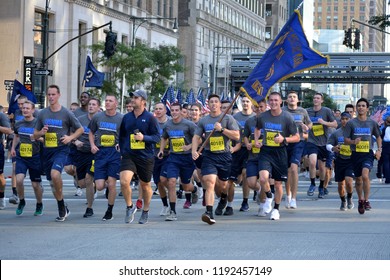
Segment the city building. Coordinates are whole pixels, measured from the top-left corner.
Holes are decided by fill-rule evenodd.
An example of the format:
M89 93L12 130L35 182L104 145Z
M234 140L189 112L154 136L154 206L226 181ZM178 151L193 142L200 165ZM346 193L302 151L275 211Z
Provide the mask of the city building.
M78 96L82 88L82 83L88 50L87 46L105 40L109 25L100 28L69 43L53 56L48 59L46 64L42 64L43 56L48 57L69 40L93 29L112 22L112 30L116 35L119 42L130 44L139 40L145 41L151 46L162 44L177 45L179 36L172 28L173 19L178 17L178 0L141 1L137 0L58 0L54 1L42 0L2 0L0 14L0 34L2 38L0 42L0 62L3 67L0 70L0 81L12 81L16 78L37 95L41 104L44 104L44 96L45 86L53 83L59 85L62 92L61 103L67 106L78 100ZM7 98L12 92L8 86L0 87L0 104L7 107L8 103ZM41 65L52 72L52 76L38 75L46 71L36 71ZM99 67L99 71L108 71ZM45 43L45 33L48 37ZM48 32L44 32L46 27Z
M179 2L179 15L180 37L178 42L178 46L181 50L184 56L184 66L186 70L183 77L178 77L177 81L185 84L186 88L192 88L196 90L200 88L219 94L223 92L226 94L232 94L229 78L230 74L230 55L233 53L247 53L249 57L252 52L264 52L266 49L266 39L265 0L183 0Z

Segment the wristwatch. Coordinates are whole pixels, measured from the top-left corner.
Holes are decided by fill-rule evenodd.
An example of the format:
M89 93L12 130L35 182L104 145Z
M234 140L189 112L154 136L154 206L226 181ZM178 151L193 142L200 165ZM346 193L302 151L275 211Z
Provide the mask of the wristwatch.
M288 142L287 144L286 139L287 138L283 137L283 143L286 147L288 144Z
M223 133L224 129L225 128L221 128L220 132Z

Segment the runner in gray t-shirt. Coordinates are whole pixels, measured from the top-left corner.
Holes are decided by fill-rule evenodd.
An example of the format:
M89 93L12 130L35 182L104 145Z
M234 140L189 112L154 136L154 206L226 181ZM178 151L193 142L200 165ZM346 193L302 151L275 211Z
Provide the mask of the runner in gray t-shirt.
M59 101L61 94L58 86L52 85L47 88L47 97L50 106L40 111L39 115L38 115L33 137L36 139L43 136L44 140L43 158L44 168L46 176L52 187L54 195L57 201L58 205L59 216L55 220L62 223L70 213L64 201L62 188L63 184L61 174L69 153L69 149L68 145L82 134L84 130L79 121L72 112L60 105ZM73 133L70 132L74 129Z
M272 210L270 217L271 220L280 220L279 206L283 195L283 188L282 181L287 181L288 167L288 159L286 147L289 143L297 143L300 139L299 134L291 114L282 110L280 106L283 101L279 92L271 92L268 98L268 102L271 109L263 113L257 117L257 121L255 133L255 146L261 149L259 155L259 174L261 187L265 192L267 197L263 207L263 212L268 213ZM272 203L273 198L269 182L271 176L275 181L275 202L273 210ZM262 143L259 142L260 130L264 133Z

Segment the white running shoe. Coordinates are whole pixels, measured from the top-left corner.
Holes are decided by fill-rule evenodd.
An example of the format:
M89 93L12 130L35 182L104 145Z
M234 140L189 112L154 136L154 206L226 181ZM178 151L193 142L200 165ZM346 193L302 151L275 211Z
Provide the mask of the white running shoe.
M81 188L77 187L76 190L74 197L75 196L82 196L83 194L83 192Z
M279 220L280 218L280 214L278 209L273 209L270 216L270 220Z
M264 211L264 203L260 203L258 211L257 216L261 217L265 217L267 215Z
M291 199L290 204L290 209L296 209L297 207L296 199Z
M286 203L285 207L288 209L292 206L290 205L291 203L291 196L287 196L286 194Z
M160 216L168 216L170 213L170 207L168 206L163 206L163 207L160 213Z
M0 210L2 210L6 208L6 203L5 196L4 198L0 198Z
M266 198L266 200L263 207L265 213L267 213L267 214L271 212L272 208L273 194L271 198Z

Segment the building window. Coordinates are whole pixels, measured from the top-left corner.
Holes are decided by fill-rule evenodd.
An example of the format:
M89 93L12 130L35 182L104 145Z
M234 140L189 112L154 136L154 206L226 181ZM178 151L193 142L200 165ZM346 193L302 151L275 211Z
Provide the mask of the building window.
M161 16L161 1L159 0L157 2L157 15Z
M267 40L271 40L272 36L272 28L270 27L266 27L265 34L265 39Z
M266 4L266 7L265 16L268 17L272 16L272 4Z

